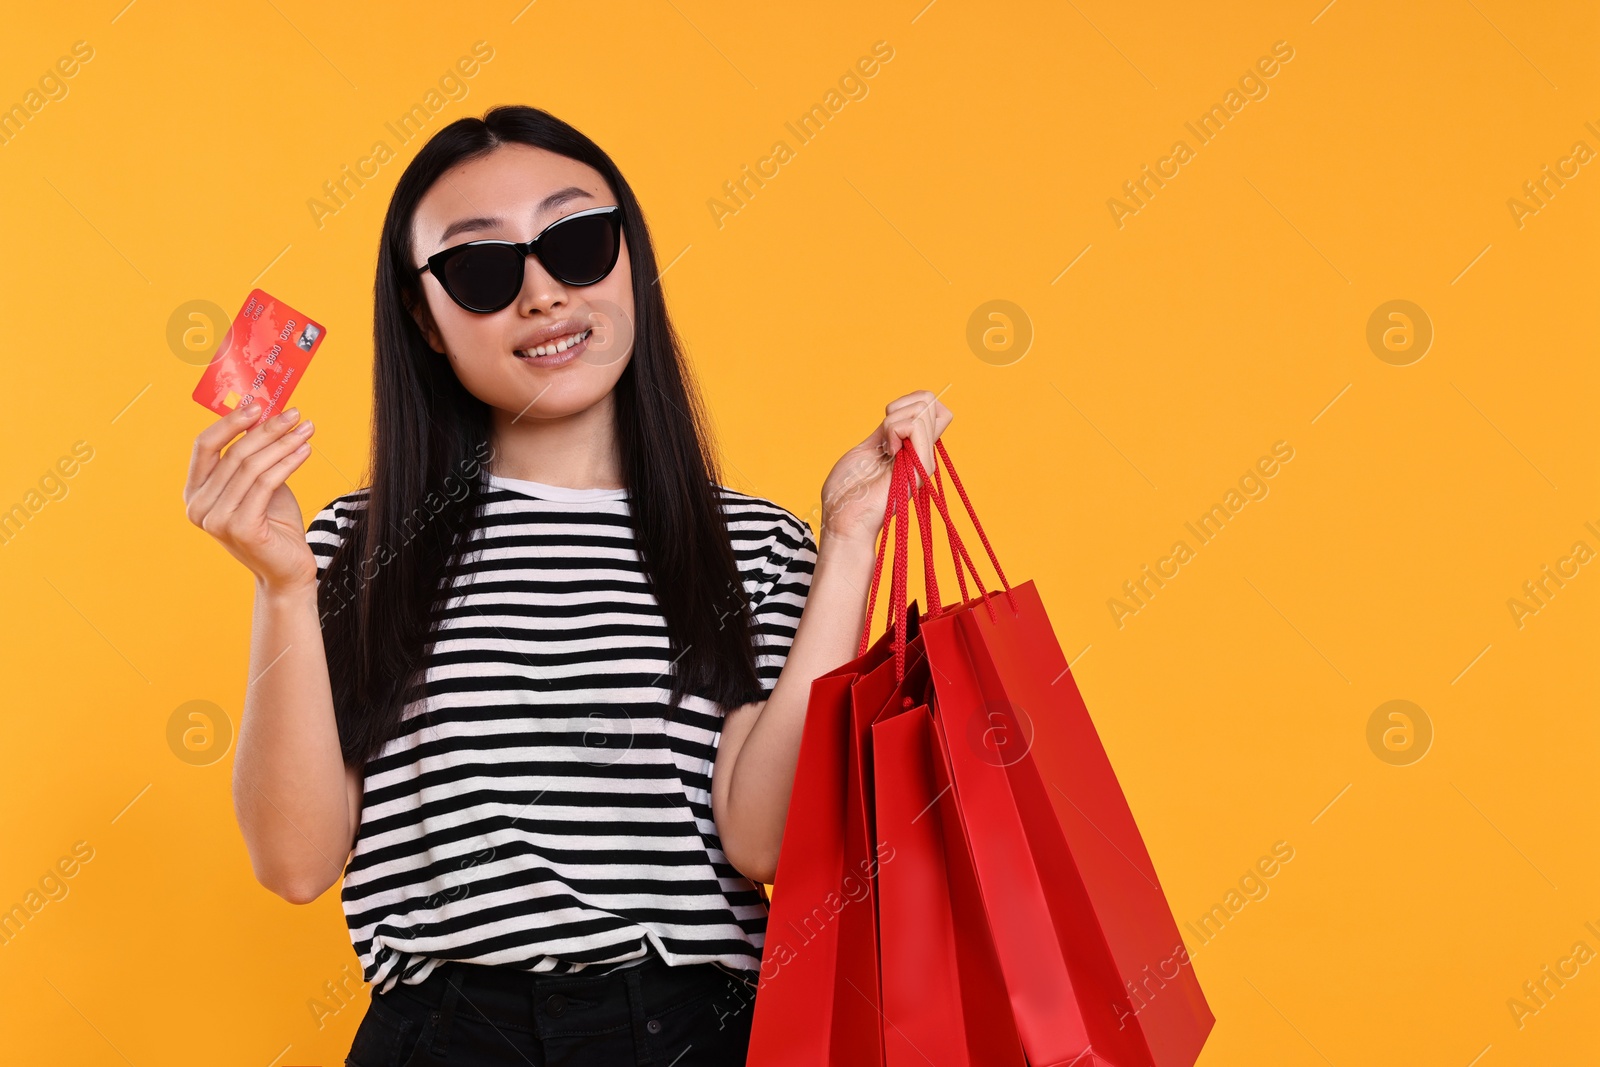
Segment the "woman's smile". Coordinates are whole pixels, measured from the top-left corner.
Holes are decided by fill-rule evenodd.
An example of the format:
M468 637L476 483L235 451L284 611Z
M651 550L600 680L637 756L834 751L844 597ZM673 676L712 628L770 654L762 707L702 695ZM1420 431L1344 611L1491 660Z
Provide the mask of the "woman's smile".
M590 327L578 333L569 335L549 344L536 346L532 349L518 349L513 352L518 358L541 366L552 367L564 365L577 359L587 347L594 328Z

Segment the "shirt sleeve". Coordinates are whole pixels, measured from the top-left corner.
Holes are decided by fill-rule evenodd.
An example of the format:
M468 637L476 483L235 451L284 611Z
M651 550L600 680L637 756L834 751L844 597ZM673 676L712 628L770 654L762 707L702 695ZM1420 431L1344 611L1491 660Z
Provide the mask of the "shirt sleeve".
M785 663L808 595L817 557L817 546L809 525L786 512L774 527L751 601L758 650L756 666L762 699L770 695Z
M354 515L364 498L364 490L338 497L322 509L313 519L306 532L306 539L315 557L319 584L332 557L342 542L352 523Z

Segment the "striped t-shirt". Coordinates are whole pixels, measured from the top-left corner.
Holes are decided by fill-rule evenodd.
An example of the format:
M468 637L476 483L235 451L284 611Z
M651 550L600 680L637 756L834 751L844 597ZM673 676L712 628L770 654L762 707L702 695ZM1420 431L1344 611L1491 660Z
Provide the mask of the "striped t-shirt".
M486 474L487 510L441 613L440 632L425 665L428 696L408 703L400 731L365 768L361 822L340 895L365 980L387 993L398 982L419 983L446 959L563 974L598 965L634 965L653 952L672 965L710 962L745 973L759 967L768 911L760 890L726 861L713 821L710 789L724 709L693 693L668 710L671 682L668 634L635 544L626 489L574 489ZM764 693L770 693L787 656L810 585L817 549L810 526L771 501L716 486L757 630L757 673ZM368 491L364 487L333 500L306 531L321 575Z

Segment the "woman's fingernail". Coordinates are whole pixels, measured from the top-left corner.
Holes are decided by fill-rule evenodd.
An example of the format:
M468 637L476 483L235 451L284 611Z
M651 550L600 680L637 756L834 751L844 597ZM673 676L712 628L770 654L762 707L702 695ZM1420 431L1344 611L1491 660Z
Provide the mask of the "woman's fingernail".
M290 408L282 413L279 417L284 424L292 423L299 413L298 408Z
M308 434L314 425L309 419L295 428L292 432L299 434Z

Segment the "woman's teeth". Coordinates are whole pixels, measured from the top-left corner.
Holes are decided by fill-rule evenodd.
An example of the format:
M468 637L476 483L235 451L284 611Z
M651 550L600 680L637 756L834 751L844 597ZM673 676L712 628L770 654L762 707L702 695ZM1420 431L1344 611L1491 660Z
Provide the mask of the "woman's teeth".
M523 358L558 354L565 351L588 337L592 332L592 328L563 339L555 343L536 347L530 350L516 350L516 355Z

